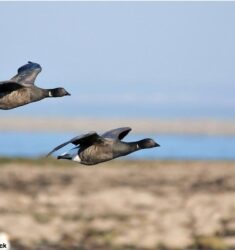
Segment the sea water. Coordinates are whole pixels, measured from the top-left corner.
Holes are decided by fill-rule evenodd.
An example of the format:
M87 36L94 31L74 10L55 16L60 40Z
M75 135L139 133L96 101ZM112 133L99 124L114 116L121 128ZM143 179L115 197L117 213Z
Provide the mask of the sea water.
M235 136L216 136L194 135L172 135L166 134L161 135L147 134L143 135L131 134L125 138L125 141L134 141L148 137L148 138L152 138L161 145L160 147L138 151L127 156L124 158L131 159L201 159L224 160L235 160ZM0 156L17 157L40 157L45 155L56 146L68 140L77 135L78 134L65 133L23 132L0 132ZM74 146L70 144L64 148L57 152L55 152L55 156L60 153Z

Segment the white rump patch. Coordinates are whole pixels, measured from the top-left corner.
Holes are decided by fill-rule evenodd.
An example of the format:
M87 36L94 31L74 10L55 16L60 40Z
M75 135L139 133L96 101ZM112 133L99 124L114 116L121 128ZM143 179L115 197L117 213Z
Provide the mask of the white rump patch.
M62 154L61 155L61 156L68 155L70 156L72 161L79 162L80 164L81 160L78 154L78 149L76 148L74 148L70 150L69 151Z
M72 161L79 162L81 162L81 160L78 154L78 149L76 148L74 148L72 149L68 152L71 156L72 160Z
M78 154L76 156L71 159L74 160L72 161L79 162L80 164L81 160Z

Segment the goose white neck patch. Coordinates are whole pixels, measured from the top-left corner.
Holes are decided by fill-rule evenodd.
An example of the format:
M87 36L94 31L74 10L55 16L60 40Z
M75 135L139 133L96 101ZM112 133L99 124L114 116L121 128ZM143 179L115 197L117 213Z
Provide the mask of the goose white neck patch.
M52 97L52 94L50 90L49 93L49 97Z

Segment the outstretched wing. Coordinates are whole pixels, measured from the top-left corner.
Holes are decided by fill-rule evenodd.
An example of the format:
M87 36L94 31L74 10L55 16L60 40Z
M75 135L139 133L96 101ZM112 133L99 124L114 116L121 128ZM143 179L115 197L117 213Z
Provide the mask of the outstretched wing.
M104 141L102 137L101 137L95 132L91 132L89 133L75 137L72 139L60 145L55 148L50 152L46 155L48 156L55 152L56 151L70 143L71 143L77 146L77 145L81 144L85 146L87 146L91 145L95 143L99 143Z
M24 86L28 86L33 85L37 76L41 71L42 69L40 65L36 63L31 62L29 61L28 63L22 66L18 69L18 73L12 79L11 77L11 81L16 82L23 85Z
M115 139L115 140L117 139L122 140L131 130L131 128L129 127L122 127L120 128L119 128L108 131L102 135L102 137L107 138Z
M0 93L9 92L16 90L17 90L23 87L22 85L16 82L10 81L2 81L4 82L0 82Z

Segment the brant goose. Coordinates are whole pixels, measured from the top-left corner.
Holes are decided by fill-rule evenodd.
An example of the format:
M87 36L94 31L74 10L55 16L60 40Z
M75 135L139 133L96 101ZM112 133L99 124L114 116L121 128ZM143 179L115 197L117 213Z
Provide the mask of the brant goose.
M134 142L125 142L121 141L132 129L128 127L123 127L108 131L101 136L95 132L91 132L74 138L58 146L51 151L47 156L51 155L53 153L66 145L70 143L74 144L76 147L65 153L57 157L59 159L65 159L75 161L85 165L94 165L103 162L111 160L118 157L124 156L136 151L143 149L151 148L161 146L153 140L149 138Z
M70 95L64 88L47 89L43 89L38 87L34 85L35 80L37 76L41 71L42 69L40 65L29 61L26 65L24 65L18 69L18 73L14 77L7 81L0 82L0 109L6 110L15 108L29 103L38 101L48 97L60 97Z

